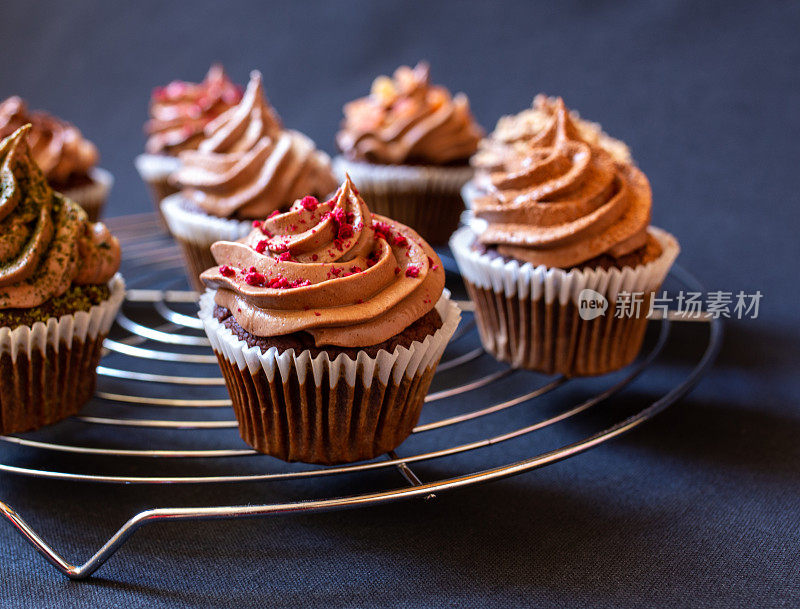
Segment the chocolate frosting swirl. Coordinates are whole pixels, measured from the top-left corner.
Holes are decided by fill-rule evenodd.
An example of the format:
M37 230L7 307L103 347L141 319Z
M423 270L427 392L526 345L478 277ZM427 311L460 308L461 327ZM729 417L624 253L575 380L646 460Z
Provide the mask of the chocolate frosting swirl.
M309 138L295 131L285 129L264 96L261 73L253 72L245 94L240 103L208 125L205 131L206 137L195 151L181 152L182 167L171 176L175 184L182 188L184 197L195 204L208 214L220 217L262 218L273 211L286 208L296 199L306 194L326 196L336 188L336 182L331 172L329 157L317 149Z
M150 118L144 128L149 137L146 143L146 152L153 154L165 154L173 156L182 150L193 149L202 141L204 128L208 123L239 102L242 96L242 90L228 78L220 64L214 64L210 68L204 80L200 83L193 83L176 80L163 87L156 88L153 92L150 104Z
M551 127L557 116L559 107L559 99L539 94L534 99L531 107L515 115L504 116L499 119L493 132L480 142L478 152L471 158L471 164L479 170L493 170L501 167L506 157L523 154L531 148L538 146L538 138ZM630 151L625 143L606 134L599 124L582 119L576 111L570 109L569 117L582 140L594 146L604 148L618 163L632 163Z
M119 243L101 223L90 223L80 206L50 188L41 171L32 159L26 140L32 128L26 124L0 143L0 309L34 307L62 294L73 284L100 284L109 281L119 267L120 257Z
M377 344L399 333L434 307L444 288L444 275L438 255L411 228L370 212L348 176L331 200L322 203L309 196L295 202L287 213L273 215L257 225L248 236L237 242L216 242L211 251L220 266L204 272L200 277L210 288L217 288L215 303L228 309L243 328L256 336L269 337L304 331L312 335L317 346L328 345L359 347Z
M428 64L420 61L414 69L403 65L396 70L392 79L385 76L378 77L373 83L370 95L345 105L342 127L337 136L337 144L344 156L352 160L383 164L425 164L442 165L467 160L476 150L483 133L471 114L467 97L462 92L452 96L444 87L431 85Z
M28 142L33 158L48 180L55 186L67 184L72 176L88 176L89 171L97 164L99 156L95 145L84 138L79 130L72 124L41 111L29 112L23 99L17 96L12 96L0 103L0 138L6 138L26 124L31 124Z
M500 168L490 173L485 195L476 197L473 202L475 216L486 221L489 227L478 235L481 242L496 247L499 253L537 265L567 268L604 254L618 258L645 245L651 214L651 189L646 177L635 165L617 162L607 150L586 139L573 121L562 100L558 98L551 122L530 140L524 150L506 156Z

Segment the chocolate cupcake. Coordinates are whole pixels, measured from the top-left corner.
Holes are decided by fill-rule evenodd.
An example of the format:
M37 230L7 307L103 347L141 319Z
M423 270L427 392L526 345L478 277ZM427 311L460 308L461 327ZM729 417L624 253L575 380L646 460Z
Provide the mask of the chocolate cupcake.
M154 88L149 107L150 117L144 128L148 136L145 148L146 152L135 159L136 166L142 178L148 186L157 210L162 199L178 190L169 180L169 175L179 167L178 154L183 151L196 149L202 139L206 125L240 101L242 96L242 89L228 78L220 64L213 64L201 84L176 80L163 87Z
M243 439L256 449L284 460L328 464L370 459L395 448L409 435L415 425L439 359L460 318L460 311L444 290L444 273L436 253L415 231L395 221L372 213L348 178L331 199L322 203L310 195L294 203L289 210L261 221L243 240L216 242L211 249L218 264L200 276L209 288L201 299L200 315L223 372Z
M86 212L70 199L52 190L33 158L26 141L32 129L27 124L0 143L0 248L4 261L0 271L0 434L17 433L50 424L76 413L94 392L96 369L104 339L124 298L124 284L117 272L120 259L119 243L102 224L88 221Z
M445 87L431 85L428 64L421 62L413 69L404 65L395 71L393 78L381 76L374 81L370 95L347 104L344 109L344 119L336 140L342 154L334 160L334 169L340 181L347 172L357 183L375 211L412 227L431 243L444 244L457 225L464 205L459 191L474 173L468 162L476 150L483 133L471 114L467 98L462 92L452 97Z
M28 143L33 158L44 174L50 186L80 205L92 221L98 220L113 183L113 176L107 171L97 166L99 155L95 145L84 138L79 130L72 124L41 111L29 112L25 102L19 96L12 96L0 103L0 139L6 138L25 125L31 124Z
M325 198L334 191L337 184L331 172L329 157L317 149L309 138L296 131L285 129L265 98L260 72L253 72L245 94L240 103L206 126L204 139L195 150L180 153L181 166L170 178L182 190L161 202L161 209L170 230L183 249L189 278L196 289L204 289L198 275L215 263L209 247L216 241L240 239L251 231L253 222L289 208L296 199L306 194Z
M507 151L499 165L488 172L472 202L475 220L452 236L450 244L473 302L483 346L498 359L517 367L571 376L594 375L613 371L631 362L640 350L653 292L659 288L680 249L672 235L650 226L652 196L648 179L636 166L616 156L577 126L561 100L557 99L549 122L527 146ZM589 311L590 302L605 311Z

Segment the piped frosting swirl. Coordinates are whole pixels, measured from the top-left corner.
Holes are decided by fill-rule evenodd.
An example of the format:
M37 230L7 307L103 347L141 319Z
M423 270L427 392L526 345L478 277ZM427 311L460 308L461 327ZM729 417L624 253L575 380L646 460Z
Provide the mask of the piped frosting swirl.
M646 176L632 164L617 161L608 151L589 138L576 126L562 100L557 99L551 119L524 147L504 156L499 166L489 173L483 187L487 193L472 200L475 216L486 221L488 227L479 234L479 241L497 249L500 254L537 265L565 268L580 264L601 255L619 258L645 245L651 214L651 190Z
M538 147L541 137L552 125L559 110L560 99L539 94L534 99L531 107L515 115L504 116L499 119L493 132L480 142L478 151L472 158L470 162L476 169L489 171L500 168L506 158L525 154L527 150ZM632 160L629 148L625 143L606 134L598 123L585 120L574 110L569 110L569 118L582 140L596 147L605 149L617 162L631 164Z
M73 284L101 284L109 281L120 266L120 245L102 223L90 223L80 206L50 188L42 172L32 159L27 143L30 125L25 125L0 143L0 309L34 307L62 294Z
M241 89L229 79L221 65L213 64L202 83L193 83L175 80L164 87L157 87L153 92L150 104L150 118L144 127L148 137L146 144L146 152L153 154L177 155L181 150L193 149L202 141L204 129L208 123L238 103L243 95Z
M442 165L467 160L476 150L483 133L471 114L467 97L462 92L453 96L443 87L430 84L429 64L420 61L414 69L403 65L395 71L393 79L382 75L374 81L370 95L345 105L342 127L337 136L337 144L344 156L352 160L383 164L425 164Z
M248 236L237 242L216 242L211 251L220 266L206 270L200 277L209 287L217 289L215 300L217 304L229 309L241 327L256 336L269 337L304 331L312 335L317 346L329 345L356 347L375 345L399 333L433 308L444 288L444 275L439 258L430 246L411 229L392 220L371 213L348 177L330 201L320 202L309 196L295 202L287 213L273 215L256 225Z
M57 186L67 184L72 177L77 176L85 177L97 163L99 158L98 152L94 144L84 138L79 129L70 123L41 111L29 112L24 100L17 96L12 96L0 103L0 138L6 138L25 125L30 123L31 127L27 140L33 158L50 183Z
M306 194L325 196L331 193L337 185L332 173L328 156L315 148L311 140L298 132L284 129L279 119L267 101L263 91L261 73L253 72L245 93L240 103L206 126L205 137L196 150L181 153L182 166L171 178L182 190L184 197L210 215L250 219L262 218L274 211L289 207L294 200Z

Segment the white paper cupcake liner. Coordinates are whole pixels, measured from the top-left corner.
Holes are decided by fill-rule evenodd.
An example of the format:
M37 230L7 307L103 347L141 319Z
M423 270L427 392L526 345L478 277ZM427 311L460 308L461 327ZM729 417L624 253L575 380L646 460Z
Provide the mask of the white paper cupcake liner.
M461 195L467 210L473 210L473 200L482 193L474 179L469 179L463 186L461 190Z
M476 234L469 226L460 228L451 238L450 245L462 276L478 287L492 290L497 293L536 301L543 298L547 304L556 301L562 304L572 302L578 305L580 292L589 288L614 303L619 293L651 292L661 285L680 250L677 240L671 234L652 226L647 230L662 245L662 253L657 259L634 268L630 267L606 269L601 268L564 270L488 256L472 249Z
M214 242L222 240L233 241L245 237L253 228L252 221L243 221L216 217L197 211L192 211L185 208L182 194L178 193L165 198L161 203L161 210L170 231L173 236L197 245L210 247Z
M313 358L308 349L296 354L293 348L280 352L274 346L263 353L258 346L250 347L215 319L213 315L215 290L208 290L201 296L199 316L214 350L241 370L248 369L252 374L262 370L270 383L274 380L277 373L285 383L294 375L304 385L309 370L313 377L314 384L320 388L326 372L332 388L342 374L350 387L355 386L357 378L368 389L375 380L386 386L390 380L397 385L405 375L409 378L424 371L433 363L438 363L460 320L461 310L450 298L450 292L445 290L435 306L442 320L442 326L433 334L428 336L421 342L415 341L409 347L397 346L392 353L382 350L373 358L364 351L359 352L355 360L342 353L333 360L324 352Z
M167 155L145 154L147 153L136 156L135 165L142 179L146 182L155 182L167 180L171 174L180 167L180 158Z
M95 339L98 335L105 336L109 331L124 298L125 292L125 282L118 272L109 282L110 296L107 300L91 307L89 311L83 311L48 319L46 323L39 321L30 326L20 326L12 330L7 327L0 328L0 354L9 353L14 362L20 354L30 357L34 349L44 354L50 345L57 353L62 345L70 346L75 339L84 342Z

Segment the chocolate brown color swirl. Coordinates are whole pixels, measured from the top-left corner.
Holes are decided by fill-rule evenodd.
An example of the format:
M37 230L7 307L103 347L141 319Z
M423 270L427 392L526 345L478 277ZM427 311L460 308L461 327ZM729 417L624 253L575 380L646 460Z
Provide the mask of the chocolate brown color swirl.
M240 103L206 126L205 137L196 150L181 152L182 166L171 178L182 190L184 197L208 214L220 217L251 219L262 218L273 211L286 208L297 198L307 194L326 196L336 188L327 155L317 150L311 140L298 132L284 129L264 95L260 73L253 72L245 94Z
M200 83L173 81L166 86L155 89L150 102L150 119L144 127L148 137L146 144L146 152L153 154L177 155L181 150L193 149L202 141L204 129L208 123L238 103L242 96L241 89L228 78L220 64L213 64L209 70L204 80Z
M0 143L0 309L34 307L62 294L73 284L101 284L107 282L119 268L120 250L118 241L110 235L104 225L88 223L86 214L78 205L51 189L41 171L32 159L27 143L30 125L25 125Z
M443 87L430 85L429 65L421 61L414 69L404 66L397 69L392 79L382 75L374 81L370 95L347 104L344 109L345 116L336 143L344 155L351 160L383 164L404 164L443 165L466 161L476 150L483 133L471 114L466 96L462 93L453 96Z
M216 242L211 250L220 267L207 270L200 277L209 287L217 288L216 303L229 310L243 329L256 336L269 337L304 331L312 335L316 345L359 347L377 344L397 334L433 309L444 288L444 273L437 255L412 229L386 218L372 214L348 178L331 200L321 203L310 197L296 202L288 212L268 218L239 242Z
M99 157L96 147L82 136L81 132L72 124L41 111L29 112L23 99L17 96L13 96L0 103L0 139L8 137L26 124L32 124L27 141L33 158L52 186L56 188L67 188L72 180L89 179L88 173L97 164Z
M574 123L562 100L557 99L551 122L527 143L526 149L503 159L501 167L490 173L485 195L476 197L473 203L475 216L486 221L489 227L478 236L481 243L495 247L500 254L537 265L567 268L603 255L619 258L645 246L651 214L651 190L646 176L632 164L617 162L608 151L585 138Z

